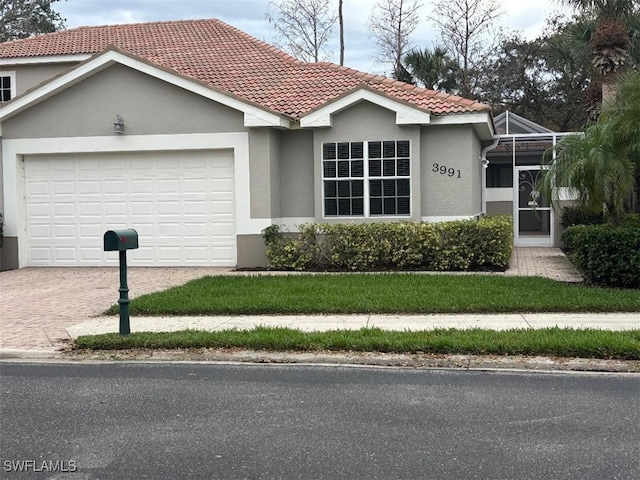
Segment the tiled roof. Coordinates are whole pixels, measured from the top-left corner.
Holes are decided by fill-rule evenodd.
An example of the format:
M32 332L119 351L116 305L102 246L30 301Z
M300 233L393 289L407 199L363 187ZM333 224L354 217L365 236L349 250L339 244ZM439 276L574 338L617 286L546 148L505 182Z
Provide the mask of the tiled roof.
M110 46L114 46L151 63L231 93L241 99L256 103L292 119L298 119L307 112L363 85L395 99L409 103L434 115L489 111L489 106L459 97L421 88L326 62L308 64L297 60L276 48L216 19L195 20L87 27L81 27L0 44L0 58L16 58L100 53Z
M532 142L532 141L527 142L525 141L517 141L515 142L507 141L503 143L501 142L493 149L491 151L496 153L499 152L512 152L515 144L515 151L523 151L538 152L545 151L553 147L553 142L551 141Z

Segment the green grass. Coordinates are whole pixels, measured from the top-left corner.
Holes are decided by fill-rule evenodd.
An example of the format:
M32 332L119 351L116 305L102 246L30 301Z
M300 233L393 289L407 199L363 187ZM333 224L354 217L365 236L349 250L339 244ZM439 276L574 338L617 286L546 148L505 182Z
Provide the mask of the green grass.
M472 354L522 355L549 355L569 357L640 360L640 330L622 331L609 331L586 329L577 330L556 328L536 329L518 329L503 331L476 329L463 330L445 329L412 332L386 331L375 328L355 330L339 330L308 333L293 329L258 327L251 330L230 330L211 332L189 330L169 333L134 333L127 336L112 334L79 337L76 342L77 349L106 350L142 348L149 349L200 348L238 348L262 350L309 351L353 351L407 353Z
M390 273L386 274L355 274L219 276L208 276L165 291L141 296L130 302L130 314L141 316L178 315L235 315L340 314L372 313L387 314L549 312L640 312L640 291L593 287L576 284L566 284L543 278L531 277L506 277L498 275L443 275ZM118 306L114 305L106 314L117 314Z

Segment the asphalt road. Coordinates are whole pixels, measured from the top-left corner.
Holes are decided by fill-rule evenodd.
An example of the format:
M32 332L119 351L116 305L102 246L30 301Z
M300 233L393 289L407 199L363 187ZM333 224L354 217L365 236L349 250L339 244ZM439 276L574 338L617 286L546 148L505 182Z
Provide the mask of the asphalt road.
M592 375L423 370L391 368L158 363L72 364L0 363L0 478L111 479L247 478L412 479L640 479L640 376L605 374Z

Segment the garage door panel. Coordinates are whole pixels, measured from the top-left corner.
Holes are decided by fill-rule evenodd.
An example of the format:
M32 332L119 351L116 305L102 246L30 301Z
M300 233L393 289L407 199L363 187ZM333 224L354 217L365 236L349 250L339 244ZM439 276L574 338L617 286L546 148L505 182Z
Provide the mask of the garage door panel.
M131 265L141 264L154 263L154 248L150 247L142 246L140 248L129 252L131 260Z
M49 183L46 181L29 181L26 185L26 194L34 197L38 195L47 196L49 195Z
M53 249L55 261L63 263L76 261L77 256L76 247L54 247Z
M47 241L51 236L51 232L50 227L47 223L47 225L36 225L32 228L31 235L34 240L43 240Z
M96 201L87 201L79 204L79 216L86 218L90 221L90 220L101 216L102 214L101 203Z
M112 194L121 195L127 193L126 186L126 182L123 180L106 179L104 182L105 191L103 192L107 194Z
M34 247L36 246L30 248L29 252L34 262L43 262L48 265L52 262L52 252L51 248L47 247Z
M131 195L145 195L154 193L153 188L154 183L152 179L145 179L141 180L133 180L130 182L131 190Z
M51 214L50 205L47 203L35 203L35 202L28 205L27 210L27 215L32 218L40 217L48 220L52 216Z
M104 204L104 213L108 219L112 220L116 217L125 217L127 214L127 205L126 201L119 201L115 200L105 199Z
M79 235L82 237L99 237L100 235L104 235L103 229L101 224L91 224L79 223Z
M25 210L27 218L26 266L118 265L118 254L102 251L102 236L106 230L134 227L139 233L140 248L129 253L130 263L141 266L188 265L234 266L236 261L233 161L230 151L182 153L164 152L120 154L33 156L25 158Z
M129 204L130 204L131 208L131 214L135 216L154 215L153 206L153 202L149 201L141 201L131 200Z
M102 262L102 253L103 253L101 248L93 247L82 247L80 253L81 257L84 262Z
M59 239L74 239L77 235L76 228L75 224L64 224L56 223L54 230L54 236Z
M196 261L204 255L206 255L205 247L187 247L189 248L185 248L185 260L191 262Z
M76 214L75 208L76 204L71 200L66 202L56 202L53 206L53 212L54 216L59 217L71 217L75 218Z
M78 188L78 193L83 195L87 195L91 196L92 195L96 196L100 194L100 182L97 180L80 180L77 182Z
M180 183L175 179L159 179L157 182L158 194L168 194L173 195L180 191Z
M181 206L179 201L175 200L169 201L161 201L157 202L158 212L160 215L169 216L173 215L174 216L180 215Z

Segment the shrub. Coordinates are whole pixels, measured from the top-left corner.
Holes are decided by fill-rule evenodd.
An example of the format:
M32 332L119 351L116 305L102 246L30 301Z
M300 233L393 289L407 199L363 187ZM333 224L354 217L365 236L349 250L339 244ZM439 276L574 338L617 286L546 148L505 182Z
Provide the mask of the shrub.
M570 252L572 258L588 282L595 284L615 287L634 288L640 288L640 228L632 226L590 225L578 225L568 228L563 235L563 240Z
M354 224L309 224L301 225L297 234L285 233L275 224L263 230L263 237L268 248L267 253L271 269L298 270L378 271L385 270L428 270L432 271L463 270L503 270L507 267L512 251L512 223L510 217L502 216L472 220L437 223L395 222L382 222Z
M604 224L604 216L602 211L598 212L594 212L580 206L567 206L562 208L561 213L561 225L566 228L576 225L587 225Z
M631 227L640 228L640 213L635 213L631 214L626 214L622 217L621 221L621 225Z

